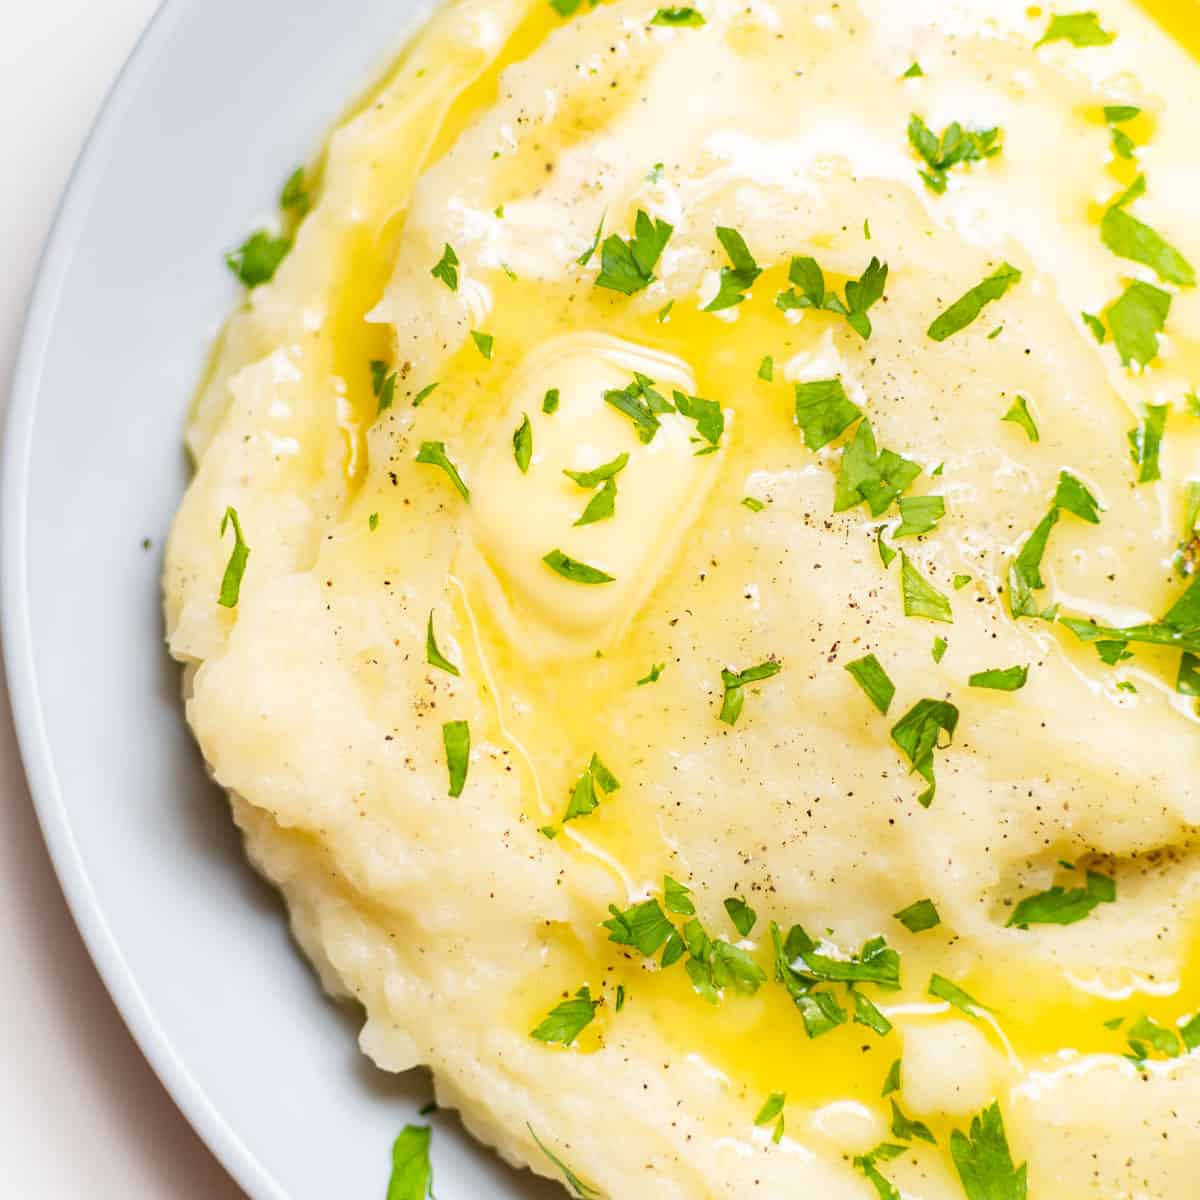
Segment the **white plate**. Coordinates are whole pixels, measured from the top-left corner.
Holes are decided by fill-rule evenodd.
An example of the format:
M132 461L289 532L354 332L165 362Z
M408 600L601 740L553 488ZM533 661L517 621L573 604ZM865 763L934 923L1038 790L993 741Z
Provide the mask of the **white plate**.
M383 1197L393 1136L431 1095L427 1077L389 1077L371 1067L356 1048L357 1021L326 1000L288 937L281 903L246 867L223 798L209 783L181 716L177 671L164 651L158 585L163 539L188 477L181 439L185 412L212 335L239 296L221 257L272 207L282 179L315 148L351 98L389 61L418 14L416 0L168 0L117 83L73 176L43 262L11 403L4 462L2 582L5 647L17 727L37 809L64 889L92 955L137 1041L187 1117L255 1200ZM435 1169L440 1200L563 1195L501 1167L444 1116L435 1118Z

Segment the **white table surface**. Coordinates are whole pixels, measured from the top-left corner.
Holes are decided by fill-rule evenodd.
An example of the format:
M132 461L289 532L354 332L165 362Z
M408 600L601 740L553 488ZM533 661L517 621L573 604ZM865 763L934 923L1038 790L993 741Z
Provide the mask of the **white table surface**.
M0 1020L0 1149L5 1195L41 1200L94 1197L98 1200L234 1200L242 1195L188 1127L140 1055L104 989L79 938L55 881L30 803L14 739L6 692L0 683L0 959L4 974ZM0 405L6 404L23 319L40 251L71 166L106 93L158 0L6 0L0 4L0 284Z

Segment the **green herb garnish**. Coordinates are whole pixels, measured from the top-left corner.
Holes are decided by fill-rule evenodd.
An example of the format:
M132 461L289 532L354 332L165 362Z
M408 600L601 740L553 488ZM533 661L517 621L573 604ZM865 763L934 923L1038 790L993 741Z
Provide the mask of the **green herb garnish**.
M912 933L920 933L936 927L941 923L939 914L932 900L927 898L915 902L892 915Z
M938 747L939 734L944 731L951 741L959 719L959 709L948 701L925 698L917 702L890 731L892 739L909 760L912 770L922 777L929 786L917 797L922 807L929 807L936 794L933 753Z
M1030 411L1025 397L1019 395L1001 419L1019 425L1025 432L1032 443L1037 443L1040 439L1039 431Z
M1163 331L1170 308L1171 295L1159 288L1141 281L1129 283L1123 294L1104 312L1123 366L1134 362L1144 368L1158 355L1158 335Z
M1112 877L1088 870L1084 887L1066 889L1057 885L1019 901L1006 925L1024 928L1036 924L1070 925L1084 919L1101 903L1113 903L1116 899L1116 883Z
M880 713L886 715L895 693L895 687L874 654L870 654L846 664L844 669L848 671Z
M706 23L705 19L701 13L692 7L659 8L649 24L654 25L676 27L699 27Z
M1080 48L1108 45L1115 39L1115 35L1106 31L1101 27L1098 14L1092 11L1060 15L1052 15L1046 30L1040 40L1035 44L1035 48L1054 41L1065 40Z
M781 669L781 663L774 661L767 661L740 672L735 672L722 668L721 675L724 691L722 705L718 718L726 724L735 725L744 705L744 688L749 684L765 680L778 674Z
M716 234L729 259L730 266L721 268L718 293L703 310L707 312L719 311L740 305L746 298L745 294L761 274L761 270L747 246L743 237L737 230L727 227L717 227ZM660 10L660 16L664 11L694 12L694 10Z
M227 526L231 525L234 533L234 545L223 575L218 596L218 605L228 608L235 608L239 602L240 588L250 553L250 549L244 539L237 511L233 506L227 506L219 527L219 536L224 536Z
M1003 147L999 144L1000 129L996 128L977 130L966 129L957 121L950 124L939 137L932 132L920 116L912 114L908 128L908 141L928 166L928 170L919 171L920 176L931 190L942 195L947 188L947 174L954 166L984 160L1000 153Z
M673 226L662 220L652 220L644 210L639 209L635 219L635 234L628 242L616 235L611 235L604 240L601 253L601 270L596 279L596 286L631 295L648 287L654 280L654 268L673 231Z
M443 741L449 776L449 795L456 798L460 796L464 787L469 765L470 743L470 734L468 721L456 720L443 724Z
M968 1200L1027 1200L1027 1164L1014 1167L998 1102L994 1103L972 1119L968 1134L954 1129L950 1143L951 1154Z
M394 1141L392 1149L392 1167L385 1200L433 1200L433 1172L430 1157L431 1129L427 1126L406 1125Z
M433 621L433 609L429 615L427 626L426 653L428 663L433 666L455 676L460 676L459 668L445 657L438 648L435 637Z
M900 498L898 504L902 521L893 534L894 538L922 535L931 531L945 514L944 498L939 495L925 495Z
M517 466L523 474L528 472L533 450L533 436L530 421L527 414L523 414L523 419L521 424L513 434L513 442L514 458Z
M933 321L927 332L931 339L941 342L970 325L980 314L985 306L1000 299L1022 276L1020 270L1004 262L998 269L974 287L970 289Z
M858 280L848 280L845 286L845 300L840 299L833 291L827 291L823 272L814 259L805 255L791 259L788 278L794 286L776 297L776 306L782 311L809 308L843 315L850 326L864 339L869 339L873 330L867 311L882 298L888 274L888 267L874 256Z
M904 552L901 552L902 567L901 578L902 599L905 615L924 618L947 623L954 623L950 600L925 578Z
M542 561L559 575L573 582L584 584L602 584L614 581L614 577L599 569L574 559L555 548L543 557Z
M431 275L440 280L453 292L458 290L459 278L458 268L460 264L456 253L449 243L445 243L442 256L431 270Z
M247 289L253 289L270 281L274 276L279 266L292 247L291 239L284 236L275 236L265 230L258 230L253 233L236 249L225 254L225 263Z
M1127 434L1133 461L1138 467L1138 483L1157 481L1161 478L1159 459L1161 444L1165 429L1168 411L1168 405L1146 405L1144 420Z
M470 493L457 468L447 455L445 444L439 441L427 441L422 443L416 458L417 463L436 466L445 473L464 500L470 501Z

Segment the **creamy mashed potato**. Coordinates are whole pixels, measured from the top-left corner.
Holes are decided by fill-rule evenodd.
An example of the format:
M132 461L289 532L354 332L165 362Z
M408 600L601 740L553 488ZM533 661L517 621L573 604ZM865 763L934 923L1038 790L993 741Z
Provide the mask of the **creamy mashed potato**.
M290 195L291 251L226 327L188 429L197 469L173 530L164 581L170 650L184 665L189 720L260 869L286 893L296 934L331 991L363 1007L362 1049L386 1070L431 1066L439 1098L500 1153L585 1197L1058 1198L1192 1198L1200 1149L1200 960L1197 956L1200 592L1193 576L1200 462L1200 345L1196 21L1193 5L1103 0L1090 15L995 0L698 0L695 8L462 0L443 7Z

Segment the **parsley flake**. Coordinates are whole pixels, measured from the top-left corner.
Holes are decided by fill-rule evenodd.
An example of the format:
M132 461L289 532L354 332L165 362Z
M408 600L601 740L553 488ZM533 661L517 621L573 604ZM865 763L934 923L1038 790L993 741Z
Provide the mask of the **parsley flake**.
M533 436L530 421L527 414L523 414L523 419L521 424L513 434L514 459L520 471L524 474L528 472L531 460L533 448Z
M994 1103L972 1119L967 1135L957 1129L952 1131L950 1144L951 1154L968 1200L1027 1200L1027 1164L1014 1167L998 1102Z
M415 461L423 464L436 466L445 473L464 500L470 501L470 493L457 468L447 455L445 444L439 441L425 441L421 445Z
M893 534L894 538L923 535L931 531L945 514L944 498L939 495L925 495L901 498L898 503L902 521Z
M950 124L939 137L933 133L919 115L913 114L908 125L908 141L929 168L918 172L926 184L936 194L943 194L947 187L947 173L955 166L984 160L1000 153L1003 147L999 144L1000 130L996 128L977 130L966 129L957 121Z
M429 664L450 674L456 676L460 675L459 668L445 657L439 650L435 637L433 619L433 611L431 609L427 624L426 653L426 659Z
M654 269L673 231L673 226L659 219L652 220L644 210L639 209L635 219L635 235L627 241L614 234L604 240L601 251L601 270L595 281L595 286L616 291L628 296L645 289L655 280Z
M909 760L912 770L922 777L929 786L918 796L918 803L923 807L929 807L936 794L933 753L938 747L938 736L943 730L951 741L959 719L959 709L948 701L925 698L917 702L890 731L892 739Z
M481 331L471 330L471 337L475 345L482 357L486 360L491 360L493 356L494 342L494 338L491 334Z
M914 934L926 931L935 927L941 923L940 916L932 900L927 898L915 902L893 914L894 918L898 920L904 927Z
M974 287L970 289L933 321L927 332L931 339L941 342L970 325L978 317L985 306L998 300L1023 277L1021 271L1007 263L1003 263L998 269Z
M558 1004L550 1012L531 1032L530 1036L536 1040L568 1046L575 1042L579 1035L593 1020L600 1001L591 999L589 987L585 985L576 992L574 997Z
M224 536L227 526L231 525L234 533L234 545L223 575L218 596L218 605L228 608L235 608L239 602L240 588L250 553L250 549L244 539L237 511L233 506L227 506L219 526L219 536Z
M690 7L659 8L649 24L653 25L675 27L696 27L703 26L706 22L702 14L694 8Z
M656 682L660 677L665 668L665 664L652 663L651 668L647 675L641 678L636 681L636 686L642 686Z
M902 600L905 615L953 624L953 615L949 599L926 579L902 550L901 555L902 566L901 579Z
M1081 48L1107 45L1114 41L1116 35L1105 31L1100 24L1098 13L1092 11L1060 15L1052 15L1046 30L1040 40L1034 44L1036 48L1051 42L1062 40L1070 41L1074 46Z
M1101 903L1113 903L1116 899L1116 882L1111 877L1089 870L1086 874L1085 887L1066 889L1056 885L1042 892L1024 898L1015 907L1007 923L1009 927L1024 928L1036 924L1070 925L1087 918Z
M855 680L871 702L881 714L886 715L895 694L895 686L874 654L870 653L863 657L846 664L844 668Z
M976 1018L987 1009L961 987L935 972L931 977L928 989L930 995L945 1001L969 1016Z
M443 253L441 257L431 270L431 275L440 280L453 292L458 291L459 277L458 269L460 264L456 253L449 243L445 243Z
M735 896L724 899L724 907L732 923L740 936L744 938L749 936L757 920L757 913L745 901Z
M602 1193L590 1185L585 1183L556 1155L543 1143L531 1126L527 1124L527 1128L539 1148L561 1173L577 1200L602 1200ZM557 8L560 4L567 3L571 5L570 12L575 11L581 0L550 0Z
M557 411L560 401L560 390L556 388L547 390L543 399L542 410L544 414L552 414Z
M866 502L873 517L881 516L896 498L906 490L922 472L919 465L888 449L878 450L870 422L864 419L859 425L852 440L844 447L835 486L834 511L840 512Z
M406 1125L392 1144L392 1167L385 1200L433 1200L433 1172L430 1156L430 1147L432 1131L428 1126Z
M542 561L559 575L573 582L592 585L608 583L614 581L614 577L599 569L574 559L555 548L543 557Z
M1068 471L1062 470L1060 474L1053 502L1055 506L1065 509L1089 523L1098 524L1100 520L1099 514L1100 510L1098 502L1087 487Z
M371 374L373 394L377 401L377 415L392 407L394 400L397 374L394 370L389 372L386 362L379 360L371 360L369 366Z
M746 293L762 273L760 268L749 250L743 237L737 230L727 227L717 227L716 234L730 261L730 266L721 268L718 294L703 309L707 312L719 311L740 305L746 298Z
M773 382L774 378L774 361L771 355L765 355L761 361L757 373L758 378L766 382Z
M1030 411L1025 397L1018 395L1008 410L1001 419L1018 425L1023 429L1031 442L1036 444L1040 439L1039 430Z
M457 720L443 724L443 741L449 776L449 795L456 798L460 796L463 790L468 771L470 750L470 735L468 721Z
M1029 667L1022 665L1001 669L991 669L971 674L968 680L968 685L977 688L1010 692L1021 689L1026 684Z
M251 290L272 280L279 266L292 247L291 239L285 236L275 236L264 229L253 232L237 249L225 253L225 263L245 287Z
M1146 405L1144 421L1128 433L1132 460L1138 467L1138 483L1157 481L1161 478L1159 456L1167 418L1168 405Z
M755 1126L762 1126L775 1123L772 1139L776 1144L781 1140L784 1130L783 1110L786 1102L786 1093L772 1093L759 1111L754 1120Z
M780 672L782 665L778 662L769 660L740 672L735 672L722 668L721 677L724 690L722 705L719 715L721 721L732 726L736 723L744 705L744 689L746 685L771 678Z
M819 450L837 438L862 415L862 411L847 397L840 378L836 378L799 383L795 384L795 421L802 431L806 447L811 450Z
M1196 276L1191 264L1153 229L1130 215L1126 206L1145 193L1145 176L1139 175L1132 185L1106 210L1101 222L1101 235L1104 243L1115 255L1149 266L1164 281L1186 287L1195 286Z
M664 903L667 910L678 915L689 916L694 916L696 912L695 906L690 897L690 889L669 876L664 876Z
M302 218L311 209L311 195L307 188L305 170L304 166L298 166L285 182L280 195L280 206L286 211L292 212L296 218Z
M600 800L619 790L620 784L594 752L587 768L575 783L562 823L590 814L599 806Z
M1128 366L1132 361L1145 368L1158 355L1158 336L1164 329L1171 303L1171 294L1143 281L1130 282L1120 297L1107 308L1105 316L1123 365Z
M776 297L776 307L783 311L810 309L832 312L843 316L851 327L865 340L870 338L873 330L867 311L882 298L888 275L888 266L873 256L859 279L846 281L844 301L831 291L827 291L823 271L814 259L806 256L798 256L791 259L788 278L794 286Z

